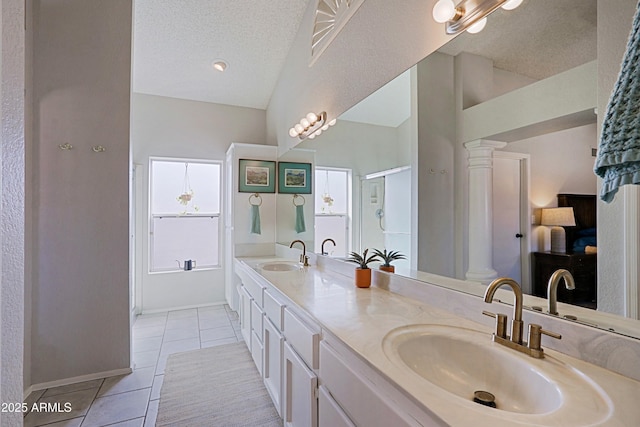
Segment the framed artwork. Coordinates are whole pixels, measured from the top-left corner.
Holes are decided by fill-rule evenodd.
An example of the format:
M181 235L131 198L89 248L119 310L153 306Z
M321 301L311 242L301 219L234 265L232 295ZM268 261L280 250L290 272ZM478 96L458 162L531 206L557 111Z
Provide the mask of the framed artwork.
M312 184L311 163L306 163L278 162L278 193L301 194L312 194Z
M275 193L275 182L276 178L275 169L276 161L271 161L239 159L239 192L262 193Z

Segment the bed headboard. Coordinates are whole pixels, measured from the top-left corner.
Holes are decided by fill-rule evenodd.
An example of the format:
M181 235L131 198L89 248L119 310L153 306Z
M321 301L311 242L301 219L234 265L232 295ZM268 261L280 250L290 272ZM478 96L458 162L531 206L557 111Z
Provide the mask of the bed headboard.
M576 223L576 227L565 227L566 235L566 246L568 251L572 250L574 241L576 240L576 233L580 230L588 228L595 228L597 223L596 210L596 195L574 194L557 194L558 207L573 207Z

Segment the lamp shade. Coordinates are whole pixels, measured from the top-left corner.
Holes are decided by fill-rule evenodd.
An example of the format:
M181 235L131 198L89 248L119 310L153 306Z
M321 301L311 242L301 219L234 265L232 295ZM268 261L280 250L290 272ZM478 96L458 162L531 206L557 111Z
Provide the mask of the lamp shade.
M559 208L548 208L542 209L541 220L541 225L552 226L576 226L574 212L572 207L561 207Z
M566 239L564 226L576 226L574 212L572 207L563 207L561 208L550 208L542 209L541 220L541 225L552 226L550 233L551 241L551 252L562 253L566 253Z

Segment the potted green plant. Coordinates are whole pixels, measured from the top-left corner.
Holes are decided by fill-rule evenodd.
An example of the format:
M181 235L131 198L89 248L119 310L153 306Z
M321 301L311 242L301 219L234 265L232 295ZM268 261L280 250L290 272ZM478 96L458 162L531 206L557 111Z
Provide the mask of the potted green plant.
M386 248L382 251L375 249L374 252L374 256L379 257L382 263L379 268L384 271L393 273L395 271L395 267L390 263L393 261L406 259L406 256L402 254L398 251L387 251Z
M351 252L349 258L346 260L360 265L355 270L355 283L357 287L362 288L366 288L370 287L371 283L371 271L368 264L374 261L378 260L377 255L368 255L368 249L365 249L362 254L355 252Z

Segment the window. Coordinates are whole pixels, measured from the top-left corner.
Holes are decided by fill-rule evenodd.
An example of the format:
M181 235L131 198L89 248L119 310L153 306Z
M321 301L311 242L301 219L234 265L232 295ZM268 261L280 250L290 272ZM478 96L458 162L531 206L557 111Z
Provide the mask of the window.
M175 159L152 160L150 166L150 272L173 271L184 268L185 261L191 260L197 269L216 267L220 265L220 256L221 162L188 161Z
M350 249L351 193L351 170L345 169L316 167L315 174L315 251L320 254L322 241L331 237L336 243L335 247L330 243L325 244L325 250L333 257L346 257Z

